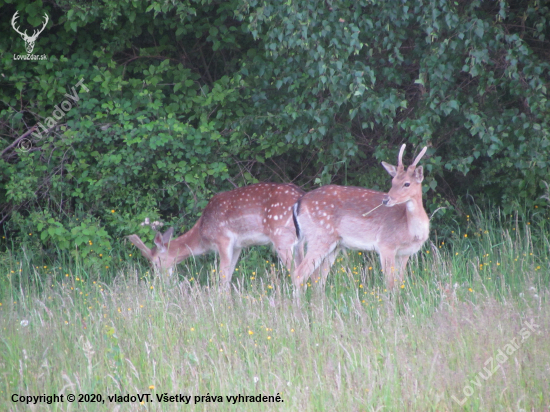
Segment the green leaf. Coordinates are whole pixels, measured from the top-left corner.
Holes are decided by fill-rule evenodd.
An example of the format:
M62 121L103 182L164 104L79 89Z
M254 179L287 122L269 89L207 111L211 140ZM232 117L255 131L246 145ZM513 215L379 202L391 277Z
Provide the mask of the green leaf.
M483 38L484 32L484 28L478 25L474 30L476 34L479 38Z

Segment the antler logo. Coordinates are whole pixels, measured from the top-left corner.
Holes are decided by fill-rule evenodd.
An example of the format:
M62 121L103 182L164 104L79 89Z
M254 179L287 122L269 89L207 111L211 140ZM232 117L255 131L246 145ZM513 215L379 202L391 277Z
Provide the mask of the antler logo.
M22 33L16 26L16 21L18 17L18 10L14 15L11 22L12 26L17 33L21 35L23 40L24 40L26 49L28 54L32 54L36 41L39 35L45 28L49 20L49 19L46 13L44 15L45 20L41 29L35 30L32 36L27 36L26 31Z

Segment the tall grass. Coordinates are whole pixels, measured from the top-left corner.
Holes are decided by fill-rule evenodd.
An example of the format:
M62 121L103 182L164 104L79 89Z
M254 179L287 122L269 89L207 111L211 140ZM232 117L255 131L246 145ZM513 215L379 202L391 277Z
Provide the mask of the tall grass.
M351 250L337 260L324 292L313 283L300 303L292 298L292 286L287 272L253 250L241 259L229 293L216 288L214 267L207 260L180 264L178 281L166 282L135 263L121 262L119 267L98 273L62 256L45 264L27 250L11 250L2 256L0 266L0 410L30 410L28 405L11 402L12 395L82 394L101 394L105 403L39 404L32 410L176 410L401 411L542 411L550 409L548 374L550 362L549 255L547 217L501 216L497 212L473 214L457 227L433 234L431 241L410 263L409 275L396 291L386 292L376 255ZM229 402L225 396L242 395L281 395L282 403ZM108 402L107 395L133 395L151 393L150 402ZM191 395L191 405L157 401L156 395ZM194 402L194 396L223 396L223 402Z

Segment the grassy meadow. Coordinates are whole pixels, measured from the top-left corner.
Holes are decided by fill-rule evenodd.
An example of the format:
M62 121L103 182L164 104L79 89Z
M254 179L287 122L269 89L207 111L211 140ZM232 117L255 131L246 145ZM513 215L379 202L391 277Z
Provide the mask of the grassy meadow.
M165 281L151 274L132 245L121 245L119 266L94 270L57 254L48 262L22 245L7 247L0 257L0 411L173 411L177 410L238 411L550 411L550 316L549 293L550 223L547 212L518 216L478 213L439 233L434 231L422 251L410 261L406 280L396 291L386 292L376 253L349 251L338 258L323 292L313 284L299 302L293 299L289 275L270 254L252 247L242 256L233 280L231 293L217 289L213 259L188 260L179 266L176 280ZM64 395L63 402L25 404L25 396ZM77 399L71 403L66 398L72 393Z

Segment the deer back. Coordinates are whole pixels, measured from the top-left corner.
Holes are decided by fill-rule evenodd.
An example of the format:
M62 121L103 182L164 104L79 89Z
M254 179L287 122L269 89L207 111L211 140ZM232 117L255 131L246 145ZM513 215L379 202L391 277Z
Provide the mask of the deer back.
M371 250L376 250L379 242L384 240L392 242L399 242L402 237L398 230L406 224L406 216L405 205L399 205L393 208L379 207L386 195L385 193L359 187L328 185L305 194L298 203L296 208L298 229L301 237L303 232L309 234L308 238L316 235L316 241L320 241L320 236L326 236L328 244L338 240L346 247L354 249ZM362 215L372 210L366 217Z
M302 189L292 184L259 183L253 185L218 194L213 197L206 207L201 217L200 228L202 236L208 241L215 241L215 237L225 233L236 236L240 246L269 243L271 235L276 235L284 228L288 228L293 231L292 214L292 205L305 193Z
M291 210L294 203L303 195L304 191L292 184L260 183L217 194L210 200L196 224L187 232L172 240L173 227L163 234L157 233L154 240L155 246L149 249L136 234L127 237L154 266L160 269L170 268L190 256L203 254L209 251L218 251L225 246L239 249L246 246L273 243L288 249L296 242Z

